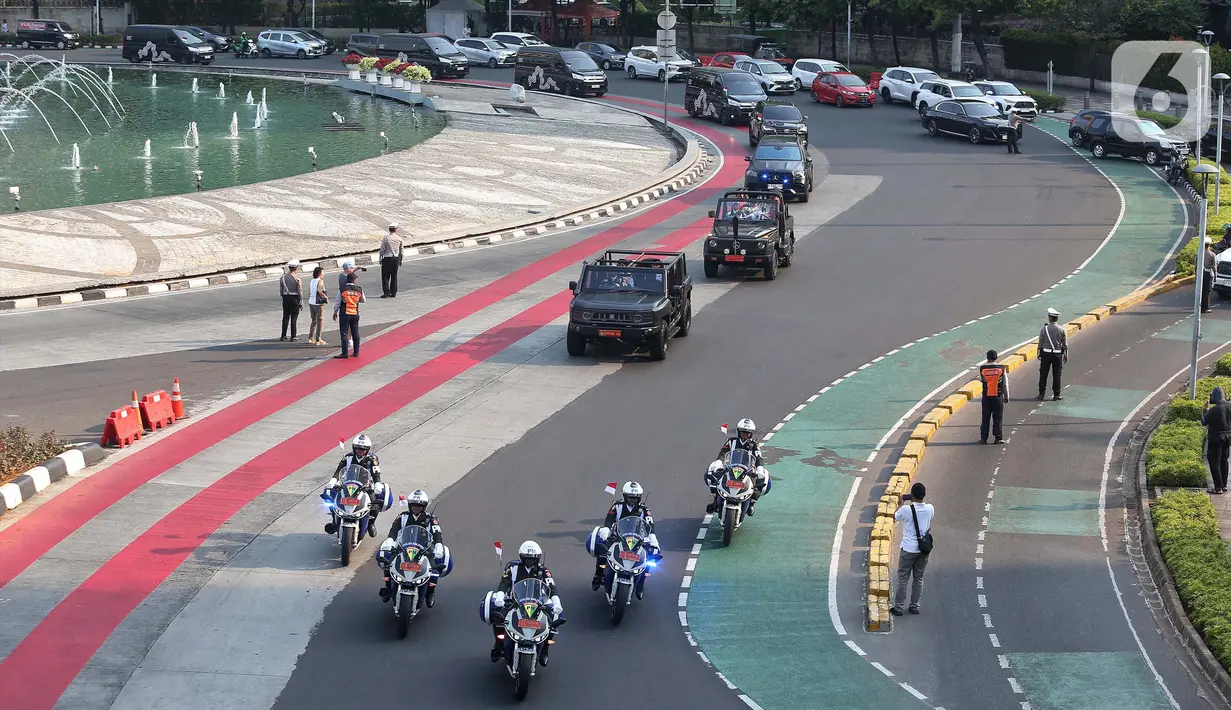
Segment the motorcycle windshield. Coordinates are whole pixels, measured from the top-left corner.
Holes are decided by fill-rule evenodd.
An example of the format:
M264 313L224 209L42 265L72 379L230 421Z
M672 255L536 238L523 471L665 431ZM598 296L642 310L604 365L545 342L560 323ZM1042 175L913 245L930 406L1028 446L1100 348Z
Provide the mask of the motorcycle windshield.
M616 535L620 537L633 536L643 539L647 537L650 533L649 527L643 518L635 516L631 516L620 519L616 524L615 529Z
M422 549L427 549L431 544L431 539L430 535L426 529L420 526L408 526L402 528L399 532L397 540L397 544L403 549L414 547Z
M515 601L520 604L524 602L535 602L541 604L545 604L547 599L547 589L545 584L541 581L537 579L526 579L517 582L512 589L512 595Z
M728 456L728 467L733 468L738 466L743 468L746 472L755 469L755 462L751 452L743 449L733 449Z
M344 471L340 479L342 483L346 483L350 482L358 484L364 487L370 487L372 479L371 473L367 468L354 464L350 464Z

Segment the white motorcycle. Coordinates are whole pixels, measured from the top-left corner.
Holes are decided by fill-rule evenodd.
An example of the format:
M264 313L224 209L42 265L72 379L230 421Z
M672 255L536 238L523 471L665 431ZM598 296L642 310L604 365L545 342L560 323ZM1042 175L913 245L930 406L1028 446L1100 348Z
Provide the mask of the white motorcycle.
M436 576L445 576L453 568L448 548L443 546L442 555L437 561L433 561L431 552L433 547L432 537L426 529L420 526L407 526L400 530L396 541L388 540L382 545L382 552L392 552L388 573L397 590L393 598L393 612L397 622L397 633L399 640L408 634L409 623L424 607L434 607L434 594L429 594L430 586Z
M340 545L342 566L349 566L352 551L356 549L366 534L373 501L367 491L372 488L372 476L370 471L364 467L352 464L343 471L336 487L321 494L331 514L331 522L326 525L326 532L337 536Z
M723 546L729 546L734 532L742 525L754 493L757 478L756 465L751 452L741 449L733 449L726 457L725 465L721 462L712 463L709 473L715 483L711 485L711 491L715 494L714 507L716 517L721 515L723 534Z
M628 516L617 521L614 530L603 527L595 527L587 540L587 549L591 555L597 555L601 549L600 543L607 543L606 555L607 561L604 583L606 599L611 608L612 625L619 625L635 594L638 599L642 597L645 580L661 558L649 526L643 518L636 516Z
M506 667L514 683L514 693L517 700L525 700L538 665L546 665L546 661L539 661L546 656L553 625L552 601L545 584L538 579L530 578L516 582L508 596L501 592L489 592L484 600L482 610L485 623L501 623L504 629L505 651L504 656ZM554 623L556 627L563 625L565 619L557 619Z

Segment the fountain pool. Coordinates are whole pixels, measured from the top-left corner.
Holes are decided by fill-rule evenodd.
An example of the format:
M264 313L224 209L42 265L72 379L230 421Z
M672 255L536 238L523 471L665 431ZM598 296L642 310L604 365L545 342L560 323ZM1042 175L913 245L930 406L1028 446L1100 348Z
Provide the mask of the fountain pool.
M35 106L11 99L0 104L0 126L13 149L0 138L0 194L8 194L9 186L20 186L22 211L87 205L196 191L195 171L202 171L201 184L206 189L237 186L305 173L315 169L306 148L314 146L317 170L378 156L387 150L381 131L388 137L388 150L406 149L438 133L444 126L443 116L423 107L414 108L392 101L359 95L328 86L262 78L234 77L219 94L193 93L193 76L169 71L158 78L155 89L147 72L116 71L109 87L125 111L116 110L95 91L96 108L87 94L53 78L47 84L69 104L48 93L34 93ZM362 131L326 130L335 112L364 127ZM22 67L14 61L12 72L16 76ZM247 95L263 97L247 104Z

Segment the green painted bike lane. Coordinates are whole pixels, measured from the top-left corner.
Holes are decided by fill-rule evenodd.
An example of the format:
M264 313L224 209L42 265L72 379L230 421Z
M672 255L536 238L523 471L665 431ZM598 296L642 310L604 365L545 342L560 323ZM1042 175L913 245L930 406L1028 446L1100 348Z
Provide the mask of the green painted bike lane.
M712 524L697 561L687 600L688 629L714 667L764 710L894 710L917 710L924 705L844 644L863 635L862 624L846 626L846 637L838 636L830 621L828 589L830 556L838 523L856 477L860 472L882 439L915 404L980 360L986 348L1006 349L1036 334L1050 306L1073 318L1130 292L1155 275L1182 234L1186 211L1170 187L1140 162L1107 159L1096 166L1121 189L1125 202L1121 223L1099 252L1075 273L1048 290L997 313L906 345L833 385L784 424L767 445L774 485L754 517L737 532L730 548L721 547L721 528ZM1048 119L1038 121L1038 127L1065 141L1068 125ZM862 599L844 597L837 602L844 611L858 607ZM838 569L848 570L851 560L843 558ZM853 512L869 502L856 498Z

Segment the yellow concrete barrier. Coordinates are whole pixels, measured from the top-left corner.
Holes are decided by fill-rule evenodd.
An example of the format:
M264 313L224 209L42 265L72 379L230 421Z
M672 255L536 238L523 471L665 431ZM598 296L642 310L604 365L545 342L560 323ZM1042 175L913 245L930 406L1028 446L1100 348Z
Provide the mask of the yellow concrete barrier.
M1078 330L1082 330L1098 322L1099 319L1093 315L1087 314L1075 319L1066 325L1075 326Z
M912 431L909 438L920 440L925 442L930 441L931 437L935 434L937 427L931 423L923 422L916 426Z
M913 458L917 460L922 458L926 443L919 440L909 440L903 450L900 458Z
M942 409L947 409L951 414L954 413L968 402L968 400L965 396L959 395L951 395L940 402L936 407Z
M1086 315L1092 315L1098 320L1104 319L1112 314L1112 310L1106 306L1102 306L1091 311Z
M1005 366L1006 370L1011 373L1026 363L1027 359L1019 354L1015 353L1000 359L1000 363Z
M955 393L964 395L970 400L975 400L983 396L983 387L981 382L977 379L966 383Z
M1027 362L1036 358L1037 358L1037 343L1031 343L1015 351L1011 354L1022 357Z
M917 459L899 459L893 470L892 476L904 476L909 479L913 480L918 464Z
M931 424L938 428L948 419L951 414L950 410L938 408L933 408L922 418L922 422Z

